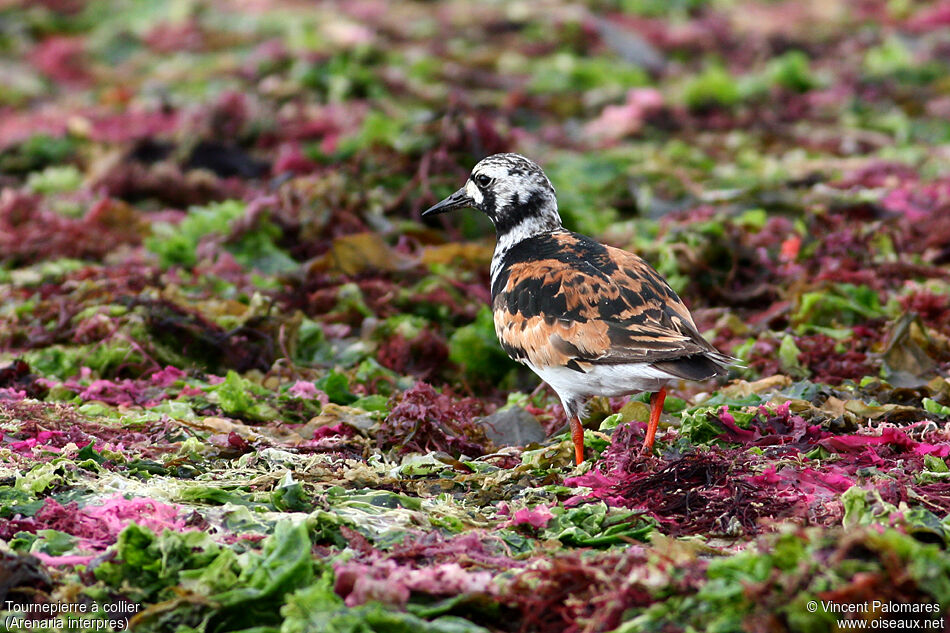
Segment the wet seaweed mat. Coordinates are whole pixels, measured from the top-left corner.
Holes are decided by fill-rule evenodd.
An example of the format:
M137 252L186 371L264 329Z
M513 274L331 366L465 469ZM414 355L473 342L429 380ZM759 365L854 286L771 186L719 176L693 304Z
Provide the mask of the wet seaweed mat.
M0 604L7 630L133 630L176 633L435 632L837 631L851 625L942 631L950 598L950 210L950 6L945 2L606 2L478 5L463 2L255 3L44 0L0 8L0 460ZM426 225L418 213L454 190L480 157L511 150L539 160L555 186L566 227L645 256L684 298L709 341L746 364L720 383L671 385L653 456L639 457L648 409L646 398L593 400L585 418L585 464L576 468L559 400L500 349L488 307L492 228L476 213ZM58 623L47 612L70 608Z

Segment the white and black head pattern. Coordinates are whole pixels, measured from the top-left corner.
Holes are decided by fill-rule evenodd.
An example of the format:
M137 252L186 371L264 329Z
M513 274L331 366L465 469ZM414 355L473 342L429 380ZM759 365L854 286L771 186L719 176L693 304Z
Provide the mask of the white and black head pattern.
M504 153L487 157L476 164L464 186L453 194L424 212L424 216L437 214L464 207L473 207L485 213L494 224L500 241L507 234L513 232L526 235L562 228L554 188L540 167L532 161L518 154Z
M472 198L474 207L485 213L493 222L499 235L506 233L526 221L538 225L538 229L549 230L561 227L554 188L542 170L537 164L522 156L508 153L489 156L477 164L465 186L466 193Z

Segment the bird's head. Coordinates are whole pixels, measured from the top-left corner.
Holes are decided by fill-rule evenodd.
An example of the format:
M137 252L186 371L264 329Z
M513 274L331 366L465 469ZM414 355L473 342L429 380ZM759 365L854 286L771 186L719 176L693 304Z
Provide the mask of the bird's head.
M561 227L554 188L540 167L532 161L518 154L506 153L488 156L476 164L464 186L454 193L424 212L422 216L430 216L465 207L472 207L486 214L495 226L497 234L502 235L517 227L530 227L536 230L553 230Z

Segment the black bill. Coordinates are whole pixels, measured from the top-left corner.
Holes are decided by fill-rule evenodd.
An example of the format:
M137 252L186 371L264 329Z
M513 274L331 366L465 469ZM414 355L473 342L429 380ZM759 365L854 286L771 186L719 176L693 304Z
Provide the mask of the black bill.
M461 208L470 207L474 202L468 195L464 187L457 191L420 214L424 217L443 213Z

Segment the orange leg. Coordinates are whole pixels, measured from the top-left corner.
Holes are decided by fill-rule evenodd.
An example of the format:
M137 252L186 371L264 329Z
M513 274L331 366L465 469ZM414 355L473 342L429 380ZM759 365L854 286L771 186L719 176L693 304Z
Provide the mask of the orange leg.
M644 453L652 452L655 435L658 427L660 415L661 415L666 395L665 386L651 395L651 411L650 418L642 451Z
M572 417L570 421L571 434L574 445L575 453L575 459L576 465L582 464L584 460L584 429L579 418Z

